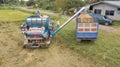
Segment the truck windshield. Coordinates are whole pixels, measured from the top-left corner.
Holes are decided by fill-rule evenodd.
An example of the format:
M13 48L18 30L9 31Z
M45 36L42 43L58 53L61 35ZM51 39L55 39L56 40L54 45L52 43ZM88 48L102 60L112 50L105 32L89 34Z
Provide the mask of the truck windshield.
M104 16L105 19L107 19L107 16Z

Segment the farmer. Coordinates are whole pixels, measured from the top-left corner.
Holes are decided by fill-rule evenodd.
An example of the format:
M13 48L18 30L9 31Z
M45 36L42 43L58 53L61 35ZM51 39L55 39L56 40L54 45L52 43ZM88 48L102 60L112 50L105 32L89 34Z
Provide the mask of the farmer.
M74 10L74 14L78 12L81 8L82 7L79 7Z
M60 25L60 22L58 20L57 22L57 26L59 29Z
M38 17L42 17L39 9L37 9L36 13Z

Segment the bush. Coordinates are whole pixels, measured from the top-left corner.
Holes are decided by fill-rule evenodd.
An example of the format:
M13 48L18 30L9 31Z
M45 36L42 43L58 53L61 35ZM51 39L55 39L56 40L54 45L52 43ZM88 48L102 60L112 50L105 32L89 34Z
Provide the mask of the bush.
M45 9L48 10L52 10L54 8L48 4L48 6L47 4Z
M72 14L73 14L75 9L76 8L70 8L69 10L71 15Z
M16 8L15 7L7 6L0 6L0 10L15 10Z

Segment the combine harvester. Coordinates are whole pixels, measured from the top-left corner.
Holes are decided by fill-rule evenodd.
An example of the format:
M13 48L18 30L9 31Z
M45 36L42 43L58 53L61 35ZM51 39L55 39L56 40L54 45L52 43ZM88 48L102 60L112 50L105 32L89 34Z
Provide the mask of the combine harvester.
M74 15L63 24L54 31L54 23L51 23L50 21L50 17L46 16L41 17L35 16L31 16L27 18L25 23L22 25L21 26L21 30L24 35L25 39L24 43L24 47L37 48L41 47L45 48L49 47L49 46L51 42L52 37L58 32L66 25L72 20L80 14L80 12L84 11L85 7L82 8Z

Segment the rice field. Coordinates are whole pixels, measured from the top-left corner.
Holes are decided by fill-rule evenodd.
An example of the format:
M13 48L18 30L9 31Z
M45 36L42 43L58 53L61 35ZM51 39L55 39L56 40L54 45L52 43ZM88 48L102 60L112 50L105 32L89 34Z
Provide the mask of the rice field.
M7 67L11 66L14 67L31 67L29 66L36 67L40 67L38 66L45 67L69 67L67 66L72 67L120 67L120 32L109 32L101 30L99 30L98 39L94 42L90 42L88 41L84 42L76 41L75 37L76 31L75 29L76 25L75 21L73 21L67 25L59 32L53 37L52 42L49 48L47 49L23 49L22 46L24 39L19 28L20 24L22 24L27 16L31 15L32 14L22 12L17 10L0 10L0 67ZM56 13L52 13L51 15L50 13L51 18L53 18L54 23L59 19L61 26L67 19L62 16L56 18L54 15L52 16L52 14L54 14ZM48 14L46 13L48 16L49 14L48 12ZM15 23L12 22L15 21ZM19 21L21 22L18 22Z

